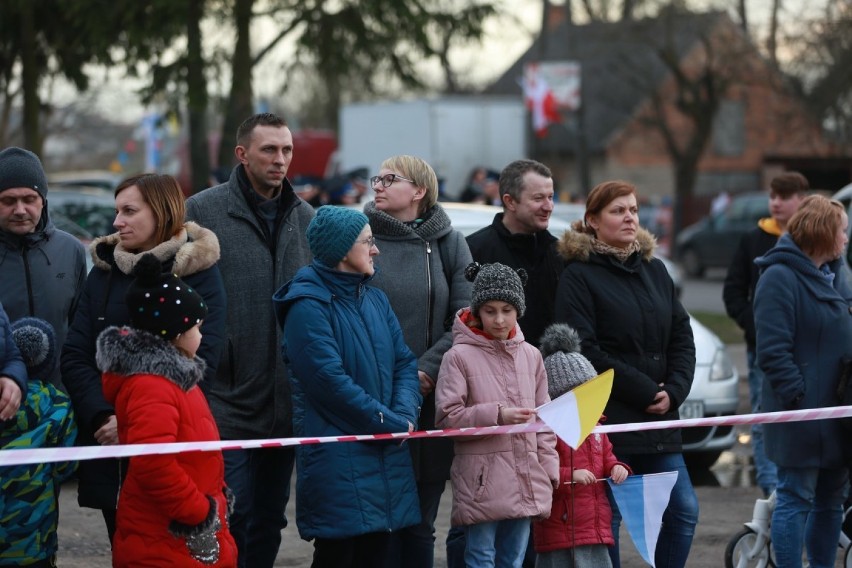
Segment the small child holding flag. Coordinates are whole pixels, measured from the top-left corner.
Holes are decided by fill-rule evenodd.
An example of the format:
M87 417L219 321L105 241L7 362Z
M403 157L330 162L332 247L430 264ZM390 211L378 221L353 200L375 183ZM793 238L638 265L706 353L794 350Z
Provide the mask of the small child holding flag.
M579 568L608 568L612 566L607 548L615 543L611 528L612 512L607 496L605 483L598 483L608 476L616 484L623 482L630 472L629 467L615 458L610 441L605 434L591 433L575 451L560 439L556 447L560 460L560 484L554 492L550 518L533 523L534 543L537 554L536 568L554 568L568 566ZM596 377L598 373L591 364L580 352L580 340L576 330L565 324L553 324L545 330L541 340L541 349L547 374L549 396L554 399Z

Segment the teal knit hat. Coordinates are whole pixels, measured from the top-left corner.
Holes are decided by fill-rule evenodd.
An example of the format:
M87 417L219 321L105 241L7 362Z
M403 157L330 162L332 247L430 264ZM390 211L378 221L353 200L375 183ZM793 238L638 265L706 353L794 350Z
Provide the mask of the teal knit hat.
M319 208L316 215L309 225L306 234L309 246L314 258L327 267L334 268L344 258L355 242L363 229L369 222L368 218L362 212L344 207L327 205Z

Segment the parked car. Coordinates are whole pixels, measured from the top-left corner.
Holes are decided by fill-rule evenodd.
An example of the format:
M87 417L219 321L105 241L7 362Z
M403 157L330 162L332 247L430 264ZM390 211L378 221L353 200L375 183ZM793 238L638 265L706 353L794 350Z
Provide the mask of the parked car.
M112 192L99 187L79 186L68 187L62 186L51 186L48 193L48 205L51 217L59 216L78 225L88 236L89 240L115 232L113 225L115 217L115 202Z
M848 214L852 219L852 182L839 190L831 197L841 202L846 208ZM852 247L847 247L846 256L847 266L852 267ZM850 223L850 231L852 231L852 223Z
M707 268L728 268L732 260L735 251L743 234L755 227L760 219L769 216L769 198L766 192L742 194L733 198L729 206L722 212L714 215L709 215L696 223L685 228L677 235L675 243L675 258L679 260L687 275L691 277L702 277Z
M50 191L61 186L66 188L89 187L96 187L112 193L122 179L121 175L105 170L88 170L84 171L77 171L57 172L48 175L48 184Z
M680 408L681 418L694 418L735 415L738 403L738 372L730 357L726 346L713 332L692 317L690 321L696 345L696 365L691 392ZM729 449L736 443L736 432L732 426L716 426L687 428L683 430L684 449L687 462L696 467L709 467L717 460L722 451ZM495 214L502 210L498 207L483 205L441 202L454 227L466 236L491 223ZM570 222L552 215L548 229L557 237L570 228ZM680 279L680 275L673 263L661 258L675 281Z

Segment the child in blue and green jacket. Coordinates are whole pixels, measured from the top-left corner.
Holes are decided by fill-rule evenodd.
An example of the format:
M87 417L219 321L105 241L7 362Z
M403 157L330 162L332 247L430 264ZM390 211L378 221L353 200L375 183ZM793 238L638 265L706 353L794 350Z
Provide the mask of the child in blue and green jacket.
M55 566L57 550L58 498L61 484L75 472L77 462L54 462L0 467L0 544L0 567L19 566L36 568ZM56 359L55 331L48 322L34 318L23 318L11 324L11 335L23 359L29 379L24 398L15 417L0 424L0 450L28 448L72 447L76 439L77 430L69 397L47 381Z

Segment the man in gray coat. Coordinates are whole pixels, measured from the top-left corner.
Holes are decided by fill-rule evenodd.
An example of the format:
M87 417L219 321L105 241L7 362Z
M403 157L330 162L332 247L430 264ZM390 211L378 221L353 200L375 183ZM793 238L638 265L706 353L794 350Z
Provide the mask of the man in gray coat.
M48 214L47 199L48 185L41 161L35 154L22 148L10 147L0 152L0 283L0 301L12 322L26 316L47 320L55 329L57 345L62 346L84 285L86 277L85 249L81 242L71 235L55 227ZM61 386L58 364L53 364L45 377L39 377L57 386Z
M311 257L305 232L315 210L297 196L286 177L293 153L293 137L284 120L273 114L265 113L249 117L238 129L235 153L239 161L227 182L200 192L187 200L187 217L217 234L221 250L219 265L227 295L227 340L214 382L209 388L208 399L223 439L249 439L290 436L292 432L290 389L280 351L280 334L273 311L272 297L277 289L292 278L297 269L311 262ZM284 513L288 498L295 453L291 447L270 449L231 450L224 452L226 482L236 495L235 509L230 519L230 530L237 542L239 567L264 568L273 566L281 541L281 530L287 525Z

